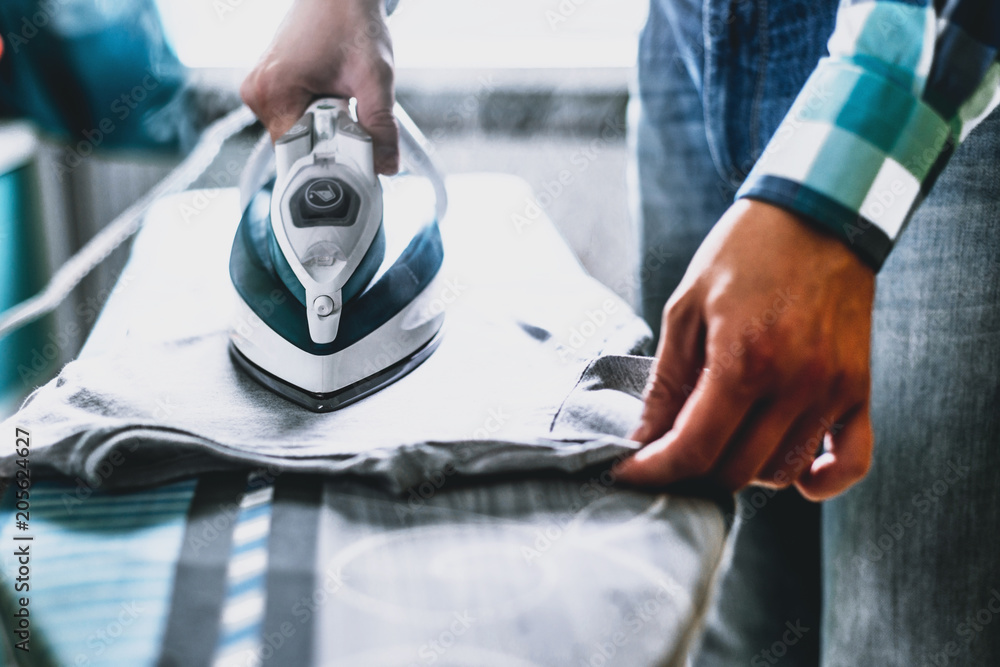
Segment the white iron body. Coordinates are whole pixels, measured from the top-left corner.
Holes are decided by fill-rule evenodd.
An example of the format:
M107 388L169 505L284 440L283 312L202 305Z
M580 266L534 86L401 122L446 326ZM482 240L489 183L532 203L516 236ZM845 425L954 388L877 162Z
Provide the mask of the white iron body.
M327 97L312 104L299 122L274 144L273 169L267 146L261 145L247 166L241 186L246 225L254 194L271 173L276 173L270 201L270 227L280 258L272 246L270 255L276 267L286 260L287 266L273 293L273 308L263 301L240 298L231 337L231 353L236 364L269 389L311 410L323 412L343 407L402 377L426 359L437 346L444 317L437 294L440 242L435 221L433 230L437 243L433 261L417 259L409 246L400 257L379 258L384 247L382 190L373 166L371 139L351 116L347 100ZM438 218L445 208L443 183L411 130L409 119L401 119L403 156L433 181L438 195ZM303 302L309 340L295 342L269 319L272 310L286 310L284 298ZM381 312L386 301L399 300L389 311L392 315L361 334L344 330L358 323L348 321L352 309L344 304L354 299L356 304L371 304ZM402 291L391 288L402 273L386 274L408 256L416 269L402 268L420 274L421 283L407 284ZM239 283L231 260L231 272L239 293Z
M279 369L283 380L313 394L330 394L364 381L395 362L413 356L438 334L443 325L444 313L439 306L440 282L437 278L406 310L390 320L378 334L366 337L340 352L328 355L312 355L290 344L266 324L243 302L239 300L235 325L230 338L233 345L249 360L263 369Z

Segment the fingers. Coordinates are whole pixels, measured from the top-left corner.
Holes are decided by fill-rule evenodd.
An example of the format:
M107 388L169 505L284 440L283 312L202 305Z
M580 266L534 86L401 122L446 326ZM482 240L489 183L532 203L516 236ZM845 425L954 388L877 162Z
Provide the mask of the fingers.
M281 26L271 46L241 85L240 95L267 128L273 140L277 140L297 122L313 99L332 95L357 98L358 121L372 138L373 167L377 173L394 174L399 167L398 128L393 114L394 100L394 75L392 47L381 3L366 2L329 3L318 0L314 3L297 3Z
M796 486L805 498L815 501L824 500L842 492L863 478L870 468L874 442L869 406L867 400L842 419L843 428L828 438L828 450L817 457L810 467L804 470L796 482Z
M356 90L332 87L323 93L314 93L305 88L277 82L265 72L256 71L244 81L241 87L241 97L267 128L273 141L285 134L301 117L312 100L322 94L337 94L356 97L359 122L372 138L375 173L390 175L397 173L399 167L398 128L393 112L394 102L393 77L391 65L376 67L380 72L363 79Z
M713 469L724 448L737 430L752 405L752 398L745 392L736 391L726 382L712 379L710 373L703 372L694 391L682 408L672 430L622 463L618 472L619 478L626 482L641 485L665 485L682 479L703 477Z
M290 129L301 117L314 96L307 89L290 83L286 77L274 76L274 66L263 65L256 68L242 83L240 90L242 99L269 131L272 141L276 141Z
M392 65L384 61L379 61L373 65L372 70L362 81L356 91L358 120L372 138L375 172L391 176L399 170L399 130L393 111L395 101L394 94L394 75Z
M785 436L794 425L802 409L798 401L793 400L774 404L766 402L753 411L759 413L756 417L749 415L734 440L721 458L711 476L723 488L733 491L741 489L756 479L760 470L767 464L781 444Z
M670 428L697 380L704 356L700 351L701 323L697 310L686 307L679 301L668 305L665 309L661 336L648 383L644 393L644 405L639 425L630 437L644 445L663 436Z
M796 419L768 461L758 472L754 481L761 486L783 489L791 485L814 460L817 451L821 448L828 427L833 424L833 420L824 418L822 411L810 409Z

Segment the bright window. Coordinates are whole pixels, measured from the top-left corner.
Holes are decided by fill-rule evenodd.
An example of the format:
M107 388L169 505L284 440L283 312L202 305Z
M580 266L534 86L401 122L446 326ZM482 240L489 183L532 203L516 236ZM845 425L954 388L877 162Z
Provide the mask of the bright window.
M553 68L628 68L634 64L636 36L646 13L646 3L638 0L410 0L401 0L398 10L390 19L398 68L435 69L497 68L502 69ZM268 44L291 0L158 0L166 27L182 61L190 67L221 67L250 68Z

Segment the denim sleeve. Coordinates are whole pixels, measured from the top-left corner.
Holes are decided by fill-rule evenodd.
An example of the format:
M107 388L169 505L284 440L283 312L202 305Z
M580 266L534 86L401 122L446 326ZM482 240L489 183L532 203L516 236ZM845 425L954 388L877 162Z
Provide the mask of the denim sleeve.
M1000 4L994 0L951 0L947 2L879 0L841 0L834 32L828 43L829 57L822 58L736 196L762 200L791 210L842 239L871 267L878 271L900 233L961 141L1000 101Z

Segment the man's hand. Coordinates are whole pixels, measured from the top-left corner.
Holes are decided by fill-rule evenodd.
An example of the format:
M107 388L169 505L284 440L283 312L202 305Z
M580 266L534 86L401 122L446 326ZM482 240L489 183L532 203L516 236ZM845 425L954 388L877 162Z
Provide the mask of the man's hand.
M706 478L732 491L752 483L781 488L794 484L806 498L819 501L838 494L865 476L871 461L873 436L869 413L869 363L871 318L874 295L874 272L840 241L817 231L784 210L758 201L739 200L722 217L697 252L682 281L664 309L662 332L639 426L631 437L646 446L616 469L622 481L644 485L659 485L692 478ZM816 456L826 438L826 451Z
M398 128L393 115L394 97L394 78L392 46L385 20L383 0L298 0L293 6L268 49L241 86L241 96L266 126L273 140L279 138L300 118L311 101L323 95L337 95L357 98L357 110L360 123L372 137L375 166L377 173L392 174L398 170Z

